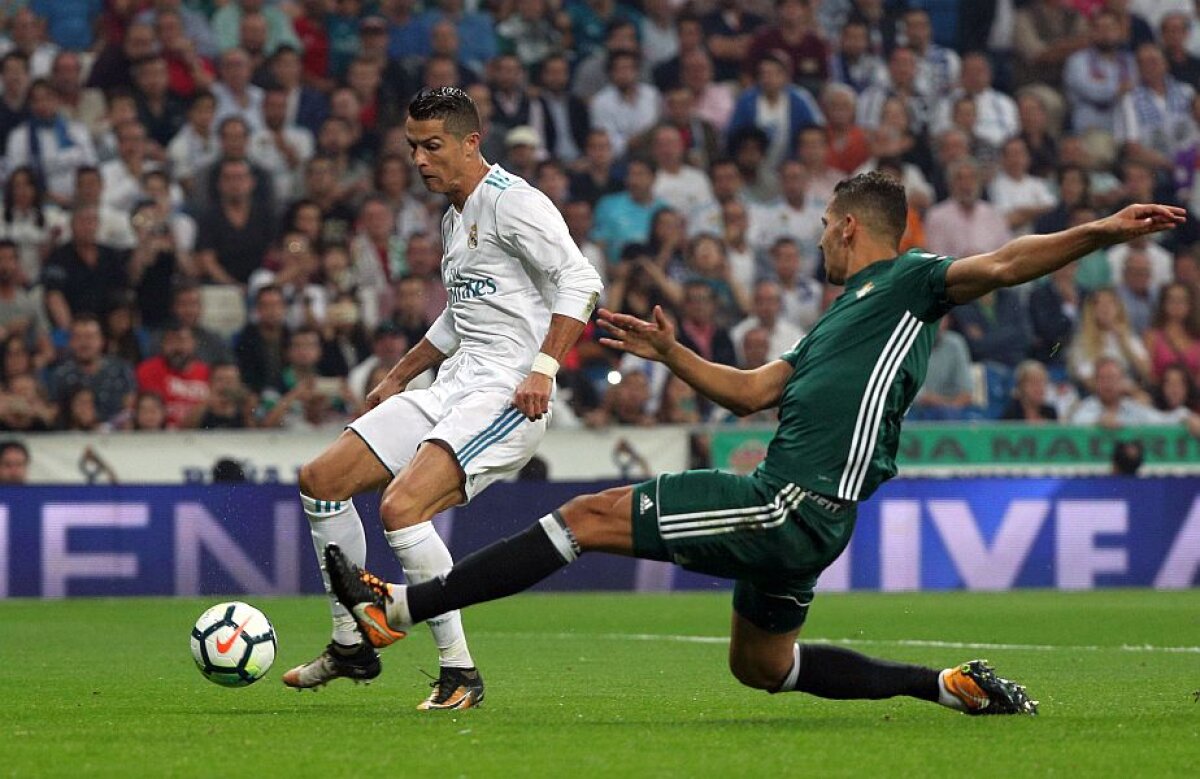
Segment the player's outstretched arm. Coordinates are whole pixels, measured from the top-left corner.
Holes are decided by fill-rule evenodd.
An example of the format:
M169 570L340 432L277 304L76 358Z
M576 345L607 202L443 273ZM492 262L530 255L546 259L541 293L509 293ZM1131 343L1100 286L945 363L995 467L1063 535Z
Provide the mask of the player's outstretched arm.
M1000 287L1011 287L1046 275L1098 249L1131 240L1137 237L1172 229L1186 220L1186 210L1177 207L1153 204L1135 204L1109 216L1062 231L1046 235L1031 235L1015 239L994 252L959 259L949 265L945 281L947 297L956 304L966 303Z
M610 336L599 340L604 345L648 359L664 363L674 373L703 395L739 416L743 416L777 405L793 367L783 360L774 361L754 370L743 370L707 361L676 341L674 327L660 306L655 306L653 323L625 314L616 313L601 309L598 313L598 323Z

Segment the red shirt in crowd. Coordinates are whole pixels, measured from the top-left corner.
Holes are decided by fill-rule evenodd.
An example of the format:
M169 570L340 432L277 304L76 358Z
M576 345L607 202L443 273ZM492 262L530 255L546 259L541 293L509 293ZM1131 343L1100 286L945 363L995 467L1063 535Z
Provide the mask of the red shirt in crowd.
M162 355L144 360L138 367L136 373L139 391L148 391L158 393L164 399L168 428L178 428L196 408L206 402L209 389L209 365L195 359L181 371L173 370Z

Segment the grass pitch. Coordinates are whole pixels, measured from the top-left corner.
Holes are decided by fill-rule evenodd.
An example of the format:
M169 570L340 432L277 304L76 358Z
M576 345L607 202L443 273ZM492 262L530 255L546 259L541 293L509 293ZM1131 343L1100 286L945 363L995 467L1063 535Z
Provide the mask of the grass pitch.
M312 656L327 640L327 610L321 598L249 599L270 616L279 634L280 653L268 677L248 689L230 690L210 684L194 669L188 649L189 626L205 607L226 598L35 601L0 602L0 776L374 777L409 776L891 776L1016 775L1197 776L1200 767L1200 592L1121 591L1073 594L1034 592L999 594L819 595L805 636L843 642L868 654L939 666L981 656L1026 685L1043 706L1040 717L966 717L910 698L868 703L825 701L798 694L771 696L739 687L725 669L728 595L532 595L477 607L465 615L473 650L488 683L488 701L480 710L433 715L413 710L429 688L420 668L436 674L435 652L425 629L384 653L384 674L368 688L340 681L315 694L286 690L278 680L283 670Z

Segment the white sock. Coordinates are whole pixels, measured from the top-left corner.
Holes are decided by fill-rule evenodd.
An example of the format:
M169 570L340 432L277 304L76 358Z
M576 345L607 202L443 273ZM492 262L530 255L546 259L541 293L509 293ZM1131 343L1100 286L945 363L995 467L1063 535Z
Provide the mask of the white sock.
M407 631L412 627L412 621L407 602L407 585L390 583L389 588L391 598L386 605L386 618L390 627Z
M787 674L778 689L771 691L774 693L795 691L801 664L801 652L799 643L795 643L793 649L793 662Z
M366 539L361 519L352 500L337 501L319 500L300 494L304 512L309 521L315 549L325 588L330 598L333 623L332 640L338 644L353 646L362 643L362 638L352 614L342 606L332 594L329 578L324 566L324 547L330 543L336 543L350 560L361 567L366 563Z
M939 673L938 680L939 694L938 703L944 706L961 712L969 710L966 703L957 696L948 691L944 681L944 676L954 669L945 669Z
M416 584L428 581L449 571L453 566L453 559L431 522L424 522L411 527L385 532L385 537L403 568L408 583ZM426 621L439 650L441 667L467 668L474 667L463 630L460 611L455 610Z

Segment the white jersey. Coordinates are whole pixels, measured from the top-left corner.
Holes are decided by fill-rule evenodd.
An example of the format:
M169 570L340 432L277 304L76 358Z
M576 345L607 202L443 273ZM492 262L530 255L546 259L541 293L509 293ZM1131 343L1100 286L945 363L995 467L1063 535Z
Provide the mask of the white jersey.
M434 386L455 393L464 389L514 389L526 377L548 331L552 313L587 322L603 287L598 275L571 238L560 212L542 192L495 164L467 199L461 212L451 206L442 219L443 258L442 275L448 298L447 306L424 337L448 358L441 368Z

